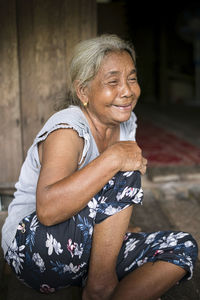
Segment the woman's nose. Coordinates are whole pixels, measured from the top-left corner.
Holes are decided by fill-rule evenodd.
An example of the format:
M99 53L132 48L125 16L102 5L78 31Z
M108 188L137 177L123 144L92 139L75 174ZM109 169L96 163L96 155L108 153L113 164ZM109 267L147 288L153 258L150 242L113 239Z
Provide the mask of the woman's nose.
M121 90L121 97L129 97L133 96L133 92L131 87L128 82L127 83L126 81L122 83Z

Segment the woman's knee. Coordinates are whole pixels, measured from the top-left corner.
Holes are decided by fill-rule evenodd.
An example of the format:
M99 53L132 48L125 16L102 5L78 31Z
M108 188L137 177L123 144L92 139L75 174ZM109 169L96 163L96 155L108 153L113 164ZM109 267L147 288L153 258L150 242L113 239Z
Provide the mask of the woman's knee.
M196 241L192 235L193 234L187 233L187 237L184 244L185 246L185 250L186 248L187 253L191 253L191 255L193 259L193 261L196 261L198 254L198 245Z
M95 197L98 201L96 218L94 223L99 223L106 218L119 212L124 209L133 204L141 204L143 197L143 192L141 188L140 173L135 171L133 172L118 172L105 186L99 194Z
M114 177L115 185L120 186L118 187L126 186L130 186L136 188L140 188L141 186L141 175L139 171L123 172L119 171Z

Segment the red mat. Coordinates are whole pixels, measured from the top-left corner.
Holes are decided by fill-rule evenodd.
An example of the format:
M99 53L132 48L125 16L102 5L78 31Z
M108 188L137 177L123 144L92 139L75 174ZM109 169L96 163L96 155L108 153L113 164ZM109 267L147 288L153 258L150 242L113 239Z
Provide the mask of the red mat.
M136 140L138 144L142 148L144 157L148 158L148 165L150 166L183 165L200 165L200 148L196 147L188 142L165 130L155 125L148 121L144 120L138 123Z

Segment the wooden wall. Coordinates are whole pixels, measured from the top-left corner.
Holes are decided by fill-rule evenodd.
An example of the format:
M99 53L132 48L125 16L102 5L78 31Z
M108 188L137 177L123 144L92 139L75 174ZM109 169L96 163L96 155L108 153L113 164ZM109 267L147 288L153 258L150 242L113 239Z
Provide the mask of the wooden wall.
M80 40L92 37L96 35L96 0L8 0L0 0L0 114L1 125L0 140L0 185L4 184L8 185L17 180L21 165L28 149L32 142L35 135L40 129L50 115L54 113L54 108L55 100L58 94L64 95L66 88L66 74L67 62L74 45Z

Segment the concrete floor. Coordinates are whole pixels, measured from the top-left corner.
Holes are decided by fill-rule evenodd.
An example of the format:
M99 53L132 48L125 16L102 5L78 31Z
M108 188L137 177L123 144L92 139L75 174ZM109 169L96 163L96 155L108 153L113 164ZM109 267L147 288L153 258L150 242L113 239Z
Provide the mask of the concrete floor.
M196 172L196 176L188 176L184 178L180 176L176 179L168 177L167 172L161 181L156 180L159 169L154 173L150 180L147 175L143 176L142 183L144 190L144 201L142 206L135 205L131 221L133 225L141 227L143 231L172 230L178 230L190 232L196 239L200 247L200 173ZM138 106L137 115L141 115L151 119L160 126L169 130L197 146L200 146L200 128L199 109L185 109L179 110L169 107L164 109L149 105ZM0 299L5 300L40 300L45 299L60 300L64 299L73 300L81 299L81 291L75 288L64 290L60 290L56 295L42 295L21 284L15 277L3 264L2 252L0 258ZM163 300L200 300L200 263L198 260L192 280L183 283L174 287L164 295L162 297ZM174 174L180 174L183 170L180 168L174 168ZM0 218L1 223L5 217L5 213L1 211Z

